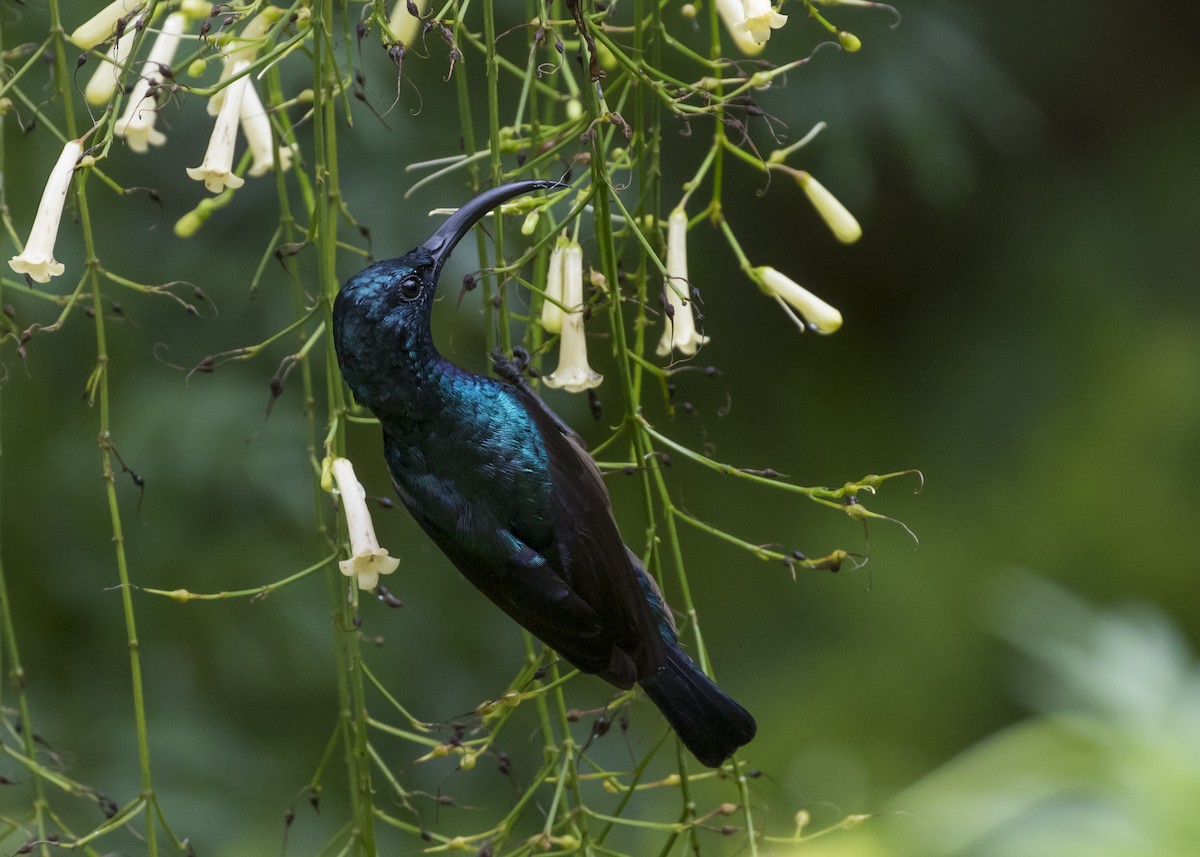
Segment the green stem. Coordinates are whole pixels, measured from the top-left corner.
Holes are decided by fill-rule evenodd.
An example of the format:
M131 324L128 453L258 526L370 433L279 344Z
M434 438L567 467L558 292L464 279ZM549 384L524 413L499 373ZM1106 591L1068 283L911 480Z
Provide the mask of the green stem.
M314 168L317 190L312 220L315 233L318 273L318 293L327 331L332 328L332 306L339 287L336 271L337 227L342 205L339 181L337 149L338 119L334 92L344 90L332 45L332 26L334 18L334 0L322 0L313 7L314 135ZM357 590L332 568L327 574L333 617L342 737L352 814L348 846L364 857L375 857L376 851L370 753L368 749L368 725L359 635L356 629ZM325 357L327 400L330 428L325 454L343 454L346 447L343 415L348 411L345 393L331 338L326 336ZM347 584L351 587L352 599L345 598Z
M88 278L91 286L97 350L95 383L92 387L93 395L98 394L101 461L116 557L120 592L130 658L132 694L138 749L138 763L141 797L145 802L139 809L156 806L151 770L147 721L140 653L132 597L132 590L112 460L112 433L105 316L100 277L86 190L87 175L85 171L78 174L75 183L80 225L84 240ZM55 67L63 106L66 131L70 139L75 139L78 132L74 110L64 34L61 24L58 0L50 0L51 31L54 38ZM147 813L145 828L147 855L158 857L157 826L151 813Z
M483 8L488 117L489 144L491 159L491 178L493 186L501 184L503 179L500 138L499 67L497 56L494 0L483 0ZM496 299L494 316L496 323L500 347L505 355L513 352L506 289L498 273L495 278ZM504 258L504 219L498 210L493 219L493 249L495 264L499 266ZM486 267L485 250L481 249L480 262ZM489 301L486 309L490 314L493 304Z

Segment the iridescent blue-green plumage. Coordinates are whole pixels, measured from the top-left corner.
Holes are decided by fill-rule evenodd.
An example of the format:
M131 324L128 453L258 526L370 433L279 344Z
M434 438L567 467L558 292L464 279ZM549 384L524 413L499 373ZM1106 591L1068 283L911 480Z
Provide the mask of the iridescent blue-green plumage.
M527 387L473 374L447 361L433 346L429 317L441 266L457 242L483 213L506 199L550 183L524 182L490 190L464 208L425 244L401 258L375 264L348 280L335 302L333 333L341 370L357 400L371 408L383 426L385 456L398 496L424 530L470 581L515 620L581 670L599 675L622 689L639 683L700 762L715 767L754 736L754 719L705 676L678 646L674 624L655 584L621 540L599 472L574 433Z

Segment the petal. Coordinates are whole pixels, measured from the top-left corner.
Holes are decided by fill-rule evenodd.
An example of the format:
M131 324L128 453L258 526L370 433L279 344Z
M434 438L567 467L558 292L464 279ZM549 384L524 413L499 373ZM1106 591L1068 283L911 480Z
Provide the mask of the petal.
M50 257L31 257L25 254L21 254L10 259L9 266L15 273L26 274L35 282L44 284L49 282L52 277L63 275L65 269L63 264Z
M382 548L377 548L373 550L364 551L346 560L339 561L339 568L344 576L357 578L357 582L359 590L368 590L373 589L377 586L380 575L392 574L399 567L399 560L389 556L387 550Z
M555 372L543 377L543 381L550 387L561 388L568 392L577 393L599 386L603 380L603 376L593 371L586 365L560 366Z

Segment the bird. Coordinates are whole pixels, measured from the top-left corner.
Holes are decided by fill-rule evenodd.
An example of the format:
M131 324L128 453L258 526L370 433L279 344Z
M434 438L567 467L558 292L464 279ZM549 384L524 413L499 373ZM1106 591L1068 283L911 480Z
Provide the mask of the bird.
M424 243L399 258L374 263L346 281L333 302L332 336L341 373L356 400L374 412L382 428L384 455L397 495L418 524L454 565L482 593L567 662L624 690L638 684L690 751L705 767L718 767L756 735L755 719L711 680L681 648L673 616L656 583L621 538L601 474L578 435L548 407L510 363L500 379L474 374L443 357L433 345L431 313L441 271L454 248L486 214L517 195L564 186L552 181L526 180L498 186L480 193L449 217Z

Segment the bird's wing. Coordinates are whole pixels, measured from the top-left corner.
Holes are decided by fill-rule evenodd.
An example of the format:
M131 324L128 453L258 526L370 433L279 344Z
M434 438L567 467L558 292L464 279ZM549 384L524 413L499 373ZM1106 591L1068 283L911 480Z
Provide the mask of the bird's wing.
M559 566L564 580L582 600L592 607L617 646L634 659L643 670L657 658L664 630L649 599L662 600L654 586L647 587L638 561L624 545L614 519L609 496L597 466L577 436L534 393L514 387L514 392L525 404L545 444L553 486L554 507L553 516L557 556L550 557Z
M403 481L393 476L394 488L415 519L463 575L507 614L575 666L587 672L601 674L622 687L630 687L636 678L634 667L614 641L607 624L588 601L573 589L543 552L533 548L509 527L495 519L486 509L473 506L471 500L443 490L431 489L430 483L408 473Z

